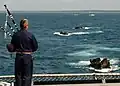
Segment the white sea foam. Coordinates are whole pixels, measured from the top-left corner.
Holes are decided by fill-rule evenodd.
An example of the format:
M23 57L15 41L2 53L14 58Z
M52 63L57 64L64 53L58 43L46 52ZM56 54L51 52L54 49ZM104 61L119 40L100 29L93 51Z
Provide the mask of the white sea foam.
M112 47L109 47L101 45L94 45L88 44L84 44L82 45L75 45L74 47L86 48L87 49L92 49L97 50L95 51L101 50L114 51L120 51L120 48L114 47L110 48Z
M60 34L60 32L55 32L53 33L54 35L65 36L78 35L91 34L99 33L103 33L103 31L93 31L89 32L70 32L67 34Z
M75 52L67 54L70 56L95 56L100 54L100 53L93 49L88 49L86 50L77 51Z
M90 61L88 60L84 61L86 60L82 61L67 63L67 64L73 66L80 66L89 65L90 63ZM113 65L118 65L120 62L120 60L116 59L110 59L110 64ZM102 57L101 59L103 59ZM108 57L108 59L109 59L109 58Z

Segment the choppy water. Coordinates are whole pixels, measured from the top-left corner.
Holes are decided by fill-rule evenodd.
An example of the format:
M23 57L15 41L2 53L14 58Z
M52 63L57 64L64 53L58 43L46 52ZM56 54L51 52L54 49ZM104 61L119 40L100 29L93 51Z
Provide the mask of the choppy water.
M23 18L28 18L29 20L29 31L35 34L39 44L39 48L37 52L35 52L33 56L34 58L34 73L90 73L91 71L87 68L89 63L89 59L91 59L97 57L102 57L100 58L108 57L110 60L112 65L115 65L120 66L120 14L118 13L104 13L100 14L100 13L97 14L93 17L89 16L89 14L81 14L75 15L72 13L13 13L14 16L16 20L17 24L19 24L19 20ZM15 55L12 56L14 57L10 57L9 52L7 52L6 45L10 41L10 37L8 37L5 40L2 32L0 32L0 75L13 74L14 74L14 63ZM73 35L67 36L63 36L55 35L54 33L60 31L66 31L72 34ZM1 13L0 16L0 25L4 25L5 18L5 14ZM81 26L79 25L85 26L85 28L77 29L74 28L77 26ZM114 72L120 72L120 70L118 70Z

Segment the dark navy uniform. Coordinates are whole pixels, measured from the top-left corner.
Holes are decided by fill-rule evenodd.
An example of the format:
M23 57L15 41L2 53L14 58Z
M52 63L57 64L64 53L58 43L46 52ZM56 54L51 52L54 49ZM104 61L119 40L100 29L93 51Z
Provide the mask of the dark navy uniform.
M31 53L37 50L38 46L38 44L36 40L36 39L33 34L32 34L26 30L22 29L24 30L21 30L15 33L12 37L11 44L13 44L14 48L14 52L16 52L15 65L15 77L16 83L15 81L15 86L17 85L18 86L31 86L32 75L33 71L33 61Z

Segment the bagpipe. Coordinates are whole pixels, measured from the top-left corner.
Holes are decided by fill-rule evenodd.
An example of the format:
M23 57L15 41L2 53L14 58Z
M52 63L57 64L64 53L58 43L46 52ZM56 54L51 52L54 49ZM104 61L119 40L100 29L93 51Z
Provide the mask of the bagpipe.
M4 5L4 6L6 10L6 19L4 27L0 26L0 29L5 33L5 37L6 39L6 35L11 36L12 36L12 33L16 33L14 32L19 31L17 24L16 24L13 16L7 6L8 5ZM15 27L15 29L13 29L13 27L9 24L8 20L8 16L10 18ZM10 30L7 30L7 25L9 27L12 32L11 34L9 31Z
M4 6L6 10L6 18L4 27L0 26L0 30L4 32L4 38L8 37L7 36L7 35L11 37L12 37L15 32L19 31L17 24L16 24L13 16L7 6L8 5L4 5ZM11 52L11 54L10 54L12 58L12 53L14 50L14 46L11 44L7 44L7 46L6 46L9 52ZM14 25L15 29L12 27L8 21L8 17L10 20L10 22L11 20ZM6 28L9 27L10 29L10 30ZM11 33L10 31L11 29Z

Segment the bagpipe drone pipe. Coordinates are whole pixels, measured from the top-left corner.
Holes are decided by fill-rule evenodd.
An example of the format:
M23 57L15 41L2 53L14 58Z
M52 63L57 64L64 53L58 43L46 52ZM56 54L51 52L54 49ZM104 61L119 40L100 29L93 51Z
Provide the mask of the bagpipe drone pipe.
M4 27L0 26L0 30L4 32L4 37L6 38L7 35L11 37L12 37L15 32L19 31L19 30L16 23L15 22L14 18L10 11L9 10L5 4L4 6L6 10L6 19ZM12 53L14 50L14 46L11 44L7 44L7 46L6 46L9 52L11 52L11 54L10 54L12 58ZM8 17L10 20L11 22L12 20L12 22L14 25L13 24L14 28L13 30L13 28L8 21ZM10 29L10 30L7 29L7 25Z
M12 34L13 32L13 34L17 31L19 31L19 30L16 23L15 22L13 15L12 15L7 6L8 5L4 5L4 6L6 10L6 17L5 26L4 27L0 26L0 28L6 35L11 36L12 36ZM8 19L8 16L10 18L15 27L15 29L13 29L11 25L9 23L7 19ZM8 29L7 31L7 25L9 27L11 31L12 31L12 33L10 33Z

